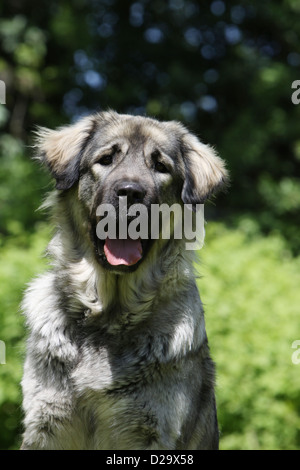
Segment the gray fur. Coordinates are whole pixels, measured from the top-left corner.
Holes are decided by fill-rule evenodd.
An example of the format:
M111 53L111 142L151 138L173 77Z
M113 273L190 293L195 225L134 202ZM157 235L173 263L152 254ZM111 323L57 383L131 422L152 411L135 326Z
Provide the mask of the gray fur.
M57 231L48 248L52 269L33 281L26 293L23 303L29 333L22 385L23 390L24 428L23 449L169 449L215 449L219 446L214 391L214 366L209 353L202 305L196 285L193 265L194 255L185 249L185 240L156 240L136 269L123 272L108 268L99 261L92 235L96 203L112 199L111 185L123 175L142 182L147 188L150 202L156 198L164 202L180 201L184 183L187 198L186 179L193 179L193 203L211 193L227 177L222 161L208 148L191 135L190 150L187 143L190 133L178 123L160 123L152 119L121 115L111 112L91 116L74 125L54 131L41 129L37 143L37 156L44 160L59 183L59 188L47 199ZM102 149L120 140L122 158L112 173L95 163ZM157 147L171 160L171 175L155 175L147 157ZM198 144L206 152L204 156L199 152L199 166L195 167L195 148ZM185 175L187 165L192 172L204 171L202 175ZM189 166L183 161L189 159L189 152L194 152ZM67 175L75 166L77 176Z

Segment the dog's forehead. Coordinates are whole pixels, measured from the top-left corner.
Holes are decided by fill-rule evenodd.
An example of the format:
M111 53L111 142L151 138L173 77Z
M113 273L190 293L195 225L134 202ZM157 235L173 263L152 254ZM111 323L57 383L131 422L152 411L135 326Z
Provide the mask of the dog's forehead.
M132 146L156 147L156 146L167 149L175 147L178 141L178 137L175 130L172 131L167 125L167 123L157 121L153 119L140 116L117 115L113 122L106 123L100 132L103 132L103 137L107 143L112 142L118 139L126 141Z

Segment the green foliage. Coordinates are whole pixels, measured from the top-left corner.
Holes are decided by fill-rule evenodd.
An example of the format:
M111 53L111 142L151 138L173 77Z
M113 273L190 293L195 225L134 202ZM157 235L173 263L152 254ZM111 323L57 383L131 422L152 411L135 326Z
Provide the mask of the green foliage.
M25 286L31 279L45 268L46 262L42 255L46 245L49 234L48 229L44 226L40 226L38 233L30 236L26 233L8 241L4 237L0 237L0 251L1 255L0 274L0 340L6 344L6 364L0 365L0 449L16 448L19 444L21 433L21 411L20 407L21 399L20 383L24 358L24 337L25 329L19 306Z
M53 187L49 185L49 177L44 172L40 170L37 164L30 160L28 155L24 157L25 150L21 141L14 138L10 134L5 134L0 137L0 156L1 160L0 173L0 211L1 215L0 224L0 233L7 235L18 235L25 231L30 231L35 228L35 223L41 219L42 215L37 209L41 203L42 195Z
M281 237L273 236L266 238L250 236L245 224L232 232L219 224L209 224L206 236L206 245L200 253L201 260L199 271L203 278L199 280L198 284L206 312L206 320L212 355L217 365L217 396L218 412L221 430L221 449L299 449L300 443L300 364L296 365L292 361L292 343L300 338L299 317L300 293L300 259L292 259Z

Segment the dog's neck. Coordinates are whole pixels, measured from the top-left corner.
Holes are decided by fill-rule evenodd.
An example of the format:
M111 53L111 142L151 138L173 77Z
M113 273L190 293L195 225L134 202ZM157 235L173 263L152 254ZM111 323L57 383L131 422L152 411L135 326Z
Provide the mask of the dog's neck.
M178 244L183 242L178 240L167 243L164 239L164 244L159 241L152 248L145 259L135 272L126 274L116 274L105 269L98 263L90 246L81 247L81 257L78 256L78 251L59 230L50 243L48 251L51 257L56 259L54 265L59 267L59 272L64 274L59 276L58 282L72 287L73 292L68 292L68 297L72 307L72 311L85 311L87 315L97 315L105 313L113 307L114 311L121 310L123 320L127 316L141 319L154 310L156 302L167 301L166 295L173 297L188 285L187 280L193 283L194 276L193 265L193 253L187 250L183 255ZM62 249L65 255L61 256Z

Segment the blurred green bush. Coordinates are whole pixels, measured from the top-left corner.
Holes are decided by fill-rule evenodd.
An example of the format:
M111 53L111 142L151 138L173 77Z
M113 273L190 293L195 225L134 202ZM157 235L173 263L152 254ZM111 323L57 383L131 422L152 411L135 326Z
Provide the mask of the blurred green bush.
M212 355L217 365L217 394L218 412L221 431L221 449L300 449L300 365L293 364L292 355L294 351L291 347L293 342L300 338L299 316L300 294L300 258L293 259L279 235L264 238L253 233L256 224L250 220L243 220L238 228L232 231L219 224L209 223L206 238L206 245L200 253L201 257L199 272L203 276L198 283L199 288L206 312L206 322Z
M10 239L0 236L0 340L4 342L6 347L5 356L6 363L0 365L0 449L12 449L19 447L21 436L21 397L20 382L24 357L25 335L24 322L19 309L22 293L33 276L45 269L46 261L42 255L47 243L49 234L46 226L40 225L36 234L30 235L26 233Z

